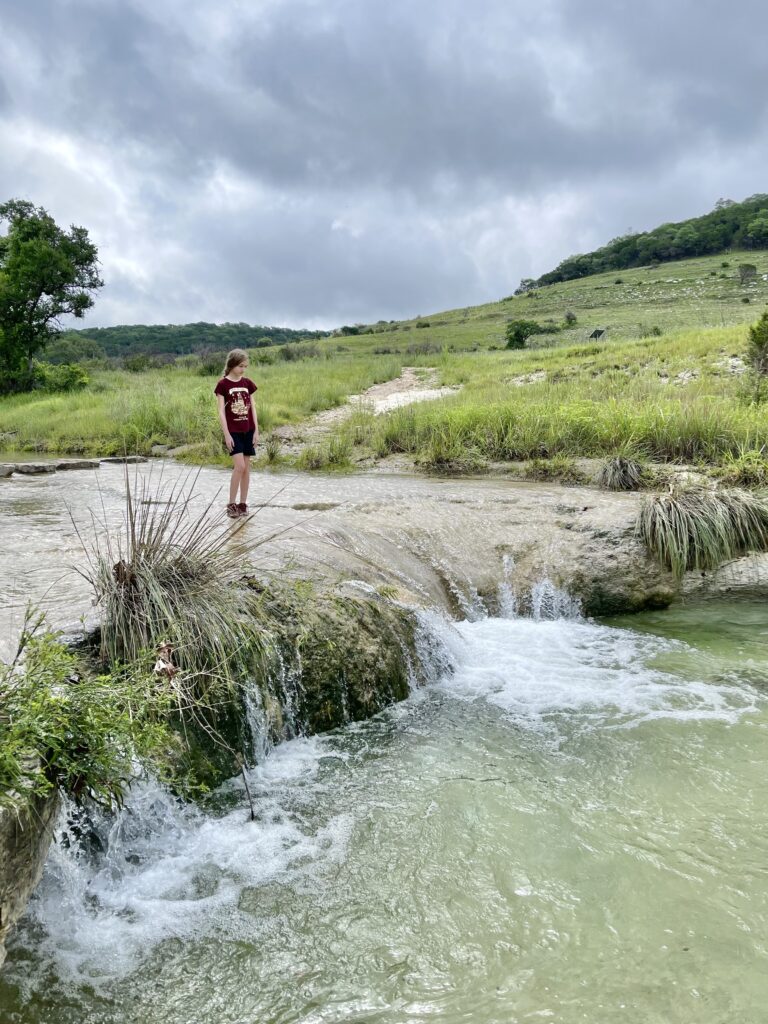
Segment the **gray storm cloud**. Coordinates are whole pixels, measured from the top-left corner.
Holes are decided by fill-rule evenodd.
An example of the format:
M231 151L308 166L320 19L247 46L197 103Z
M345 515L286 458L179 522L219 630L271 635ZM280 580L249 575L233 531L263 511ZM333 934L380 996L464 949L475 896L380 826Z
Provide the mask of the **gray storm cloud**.
M401 316L489 300L511 292L520 277L540 273L570 253L590 248L619 233L705 212L721 194L738 198L765 189L767 66L763 54L768 15L752 0L727 10L711 1L645 4L548 1L537 3L375 0L263 0L258 3L144 0L42 0L26 5L0 1L0 197L23 196L47 207L59 220L85 224L99 245L107 284L89 323L231 320L317 326Z

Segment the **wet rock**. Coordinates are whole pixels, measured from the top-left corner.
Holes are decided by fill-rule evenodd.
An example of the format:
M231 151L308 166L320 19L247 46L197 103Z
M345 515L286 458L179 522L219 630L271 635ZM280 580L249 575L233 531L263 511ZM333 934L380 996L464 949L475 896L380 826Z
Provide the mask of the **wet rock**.
M17 812L8 808L0 807L0 966L5 958L5 941L8 933L24 911L28 898L39 880L50 843L59 803L57 793L46 797L34 798Z
M748 555L725 563L713 570L689 572L684 579L682 589L683 595L688 597L720 598L729 596L747 599L763 599L768 593L768 553Z
M83 470L86 469L97 469L99 466L99 460L93 459L80 459L76 460L58 460L55 465L57 471Z
M137 455L131 455L129 456L119 456L103 457L99 459L99 463L114 464L134 464L145 463L148 461L148 457Z
M52 462L40 463L31 463L19 463L15 465L14 470L17 473L27 475L36 475L54 473L56 470L56 464Z
M15 465L8 464L0 465L0 478L5 478L11 476L15 470Z

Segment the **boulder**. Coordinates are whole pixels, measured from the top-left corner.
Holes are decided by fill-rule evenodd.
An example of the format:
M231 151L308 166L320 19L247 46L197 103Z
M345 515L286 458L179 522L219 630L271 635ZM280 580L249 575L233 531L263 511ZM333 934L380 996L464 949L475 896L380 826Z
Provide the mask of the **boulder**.
M0 478L10 477L16 468L15 465L9 464L2 464L0 467Z
M145 463L149 460L147 457L139 455L130 455L128 456L119 456L103 457L99 459L99 462L109 464L134 464Z
M32 462L26 463L17 463L14 468L15 472L26 475L34 475L54 473L56 470L56 464L53 462L37 463Z
M95 459L73 459L69 460L60 460L56 462L56 471L64 471L88 469L97 469L99 466L99 460Z

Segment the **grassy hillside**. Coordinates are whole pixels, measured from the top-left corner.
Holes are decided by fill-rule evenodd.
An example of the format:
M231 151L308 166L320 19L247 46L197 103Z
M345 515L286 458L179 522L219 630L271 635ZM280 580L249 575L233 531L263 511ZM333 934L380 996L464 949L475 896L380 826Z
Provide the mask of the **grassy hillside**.
M532 319L551 329L549 333L530 339L529 346L542 347L577 343L585 339L594 328L608 328L607 340L625 340L647 336L655 326L664 333L677 329L719 327L754 322L768 301L768 250L749 252L749 261L757 267L757 278L748 285L740 285L737 267L746 254L698 258L661 266L639 268L555 284L490 304L448 311L390 325L371 325L379 338L378 346L432 343L450 347L504 345L504 330L509 319ZM577 322L568 328L564 322L568 309L577 315Z
M722 253L732 250L755 250L768 243L768 195L757 194L739 203L728 200L719 200L714 210L707 214L681 222L664 224L650 231L620 236L594 252L570 257L563 261L552 271L543 275L535 282L521 281L521 288L525 291L531 284L544 285L588 276L598 273L678 260Z
M677 263L671 268L639 269L547 286L534 294L397 323L372 325L359 336L329 338L290 348L296 358L286 359L285 346L253 350L251 374L259 384L260 419L264 431L334 405L376 382L397 377L403 365L436 366L441 383L463 385L456 396L394 412L385 417L357 416L353 425L340 430L337 454L354 446L379 458L394 452L407 453L426 467L479 466L488 461L607 455L620 451L653 459L730 466L745 454L768 472L763 449L768 432L768 405L758 404L741 360L746 344L746 325L756 320L768 303L768 251L751 254L760 275L743 287L736 276L737 259L706 258ZM197 444L195 457L204 461L220 457L221 445L212 392L215 376L193 357L187 356L178 364L142 373L96 371L86 391L62 395L33 394L0 400L0 445L6 451L112 453L126 451L148 452L153 444ZM523 351L504 350L504 332L508 319L535 319L550 329ZM600 342L586 340L594 327L609 329ZM568 309L576 316L576 324L564 325Z

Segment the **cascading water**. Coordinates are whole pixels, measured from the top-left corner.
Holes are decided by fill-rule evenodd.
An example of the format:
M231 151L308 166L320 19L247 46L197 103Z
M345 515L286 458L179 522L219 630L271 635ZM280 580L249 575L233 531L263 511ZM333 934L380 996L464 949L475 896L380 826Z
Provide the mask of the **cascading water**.
M75 840L53 850L43 883L11 945L8 966L0 978L0 1006L16 1024L91 1022L361 1022L511 1022L547 1019L563 1024L603 1020L711 1024L728 1020L759 1021L768 994L762 938L768 926L768 814L760 797L768 740L768 707L758 680L768 680L768 651L753 645L751 684L713 650L692 648L681 640L584 621L568 597L545 582L531 594L531 618L480 618L455 624L422 614L417 630L418 657L432 672L431 684L376 718L321 737L293 739L269 751L255 739L255 766L246 772L258 818L249 822L242 780L231 779L206 811L182 806L149 782L135 789L129 808L97 827L103 850L86 854ZM264 733L266 717L255 692L248 710L254 738Z

